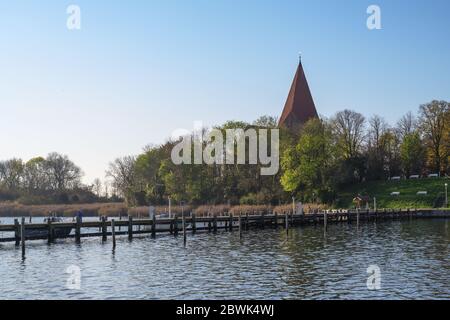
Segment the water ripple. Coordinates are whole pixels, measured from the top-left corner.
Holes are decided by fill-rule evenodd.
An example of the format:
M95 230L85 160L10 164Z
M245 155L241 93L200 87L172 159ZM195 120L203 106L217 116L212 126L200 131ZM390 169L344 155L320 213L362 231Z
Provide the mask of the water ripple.
M247 231L240 240L237 232L201 233L188 237L186 248L181 237L161 235L154 239L148 237L136 238L130 243L126 237L118 238L116 251L112 251L110 241L104 244L98 239L83 239L81 246L74 244L73 240L63 240L51 245L41 242L30 242L27 247L26 259L22 259L20 250L9 244L0 244L0 298L5 299L430 299L450 299L450 273L448 220L415 220L406 222L364 223L357 230L356 225L330 225L326 235L320 226L292 229L287 239L284 229L271 229ZM66 267L77 264L81 269L81 290L71 290L66 287L67 278ZM381 268L381 290L367 290L367 267L374 264Z

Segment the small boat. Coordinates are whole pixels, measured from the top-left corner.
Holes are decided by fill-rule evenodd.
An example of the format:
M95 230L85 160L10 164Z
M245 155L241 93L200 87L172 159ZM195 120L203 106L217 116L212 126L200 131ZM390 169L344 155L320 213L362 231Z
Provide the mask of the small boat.
M48 235L48 230L46 229L29 229L25 228L25 236L30 238L34 238L47 237ZM55 228L54 231L54 237L57 238L64 238L69 236L72 230L72 227L64 227L62 228ZM50 218L45 218L43 222L44 223L48 223L49 219L54 223L63 222L65 221L61 218L57 217L52 217Z

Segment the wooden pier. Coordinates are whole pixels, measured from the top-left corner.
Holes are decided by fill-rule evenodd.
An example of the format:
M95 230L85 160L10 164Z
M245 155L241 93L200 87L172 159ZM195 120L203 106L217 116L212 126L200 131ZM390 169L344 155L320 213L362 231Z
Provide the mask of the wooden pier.
M354 223L358 225L362 222L410 219L439 218L450 218L450 210L439 210L435 209L419 210L412 209L394 210L380 210L352 210L347 211L331 210L323 212L300 214L294 214L290 212L267 214L244 214L234 215L227 213L206 217L197 217L193 214L171 218L134 219L130 216L127 220L118 220L102 217L97 221L82 221L78 219L72 222L52 222L50 218L47 223L26 223L24 217L20 221L16 219L14 224L0 224L0 232L11 233L15 236L0 238L0 242L14 242L25 250L25 242L32 240L47 240L49 244L60 238L74 238L76 243L81 243L81 238L92 237L98 237L105 241L110 237L116 247L116 236L127 235L129 240L133 240L133 235L150 234L155 237L157 233L169 233L175 235L182 232L186 244L186 233L194 234L199 231L216 232L219 228L229 231L238 230L241 238L244 231L254 228L284 227L287 232L294 226L309 225L323 225L325 232L328 225L336 223ZM65 236L58 236L58 229L70 229L75 231ZM26 232L31 230L38 235L28 236Z

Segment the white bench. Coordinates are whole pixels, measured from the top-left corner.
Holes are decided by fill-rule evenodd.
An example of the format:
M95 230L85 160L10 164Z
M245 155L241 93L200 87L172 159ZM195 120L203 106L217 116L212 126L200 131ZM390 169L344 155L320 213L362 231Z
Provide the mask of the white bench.
M390 180L401 180L401 177L399 176L393 176L395 177L391 177Z
M410 174L409 179L419 179L419 175L411 175Z
M391 192L391 194L389 195L394 196L399 196L400 194L400 192Z
M417 195L421 196L419 195L427 195L427 191L419 191L418 190Z
M439 177L439 174L435 173L437 174L429 174L428 177L431 178L435 178Z

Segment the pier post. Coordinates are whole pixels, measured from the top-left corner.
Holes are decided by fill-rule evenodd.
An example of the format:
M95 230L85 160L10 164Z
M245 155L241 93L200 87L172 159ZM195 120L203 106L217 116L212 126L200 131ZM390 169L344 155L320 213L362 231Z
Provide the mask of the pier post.
M186 219L184 214L183 214L182 218L182 222L183 236L183 240L185 246L187 241L186 226L186 221L185 221Z
M15 231L15 245L18 246L20 245L21 236L20 234L21 230L20 225L18 219L14 219Z
M324 226L324 230L327 231L327 213L325 209L323 214Z
M288 235L289 227L289 216L288 218L289 213L287 210L285 213L285 226L286 232Z
M104 216L102 216L101 221L102 236L102 240L103 242L107 241L107 230L106 217Z
M356 214L357 212L357 227L359 227L360 213L358 209L357 208ZM369 217L369 212L368 215L367 217Z
M274 224L275 228L278 228L278 214L275 210L274 215Z
M239 213L238 221L239 227L239 237L241 240L242 234L242 222L241 213Z
M213 232L216 233L217 231L217 214L214 214L213 219Z
M152 218L151 235L154 239L156 236L156 213L153 213Z
M261 211L261 218L260 216L261 222L261 228L264 229L265 227L265 218L264 211Z
M231 213L229 213L229 230L230 232L233 231L233 214Z
M25 219L26 218L22 217L21 224L21 230L20 235L21 233L21 240L22 254L24 257L25 253L25 242L26 238L25 229Z
M113 249L117 248L116 247L116 242L115 225L115 221L113 218L111 221L112 240L113 242Z
M133 239L133 217L130 215L129 214L128 221L128 239L131 240Z
M81 218L82 217L78 216L76 218L76 226L75 235L76 243L80 243L81 241Z
M292 211L291 218L291 226L295 225L294 224L294 217L295 211Z
M249 216L248 212L246 212L245 225L245 230L247 230L248 232L249 228Z
M196 217L194 211L191 215L192 231L193 234L197 233L196 232Z
M175 236L178 235L178 227L177 214L174 214L174 222L173 220L174 228L174 234Z
M51 217L49 217L48 220L48 243L52 243L54 239L54 235Z

